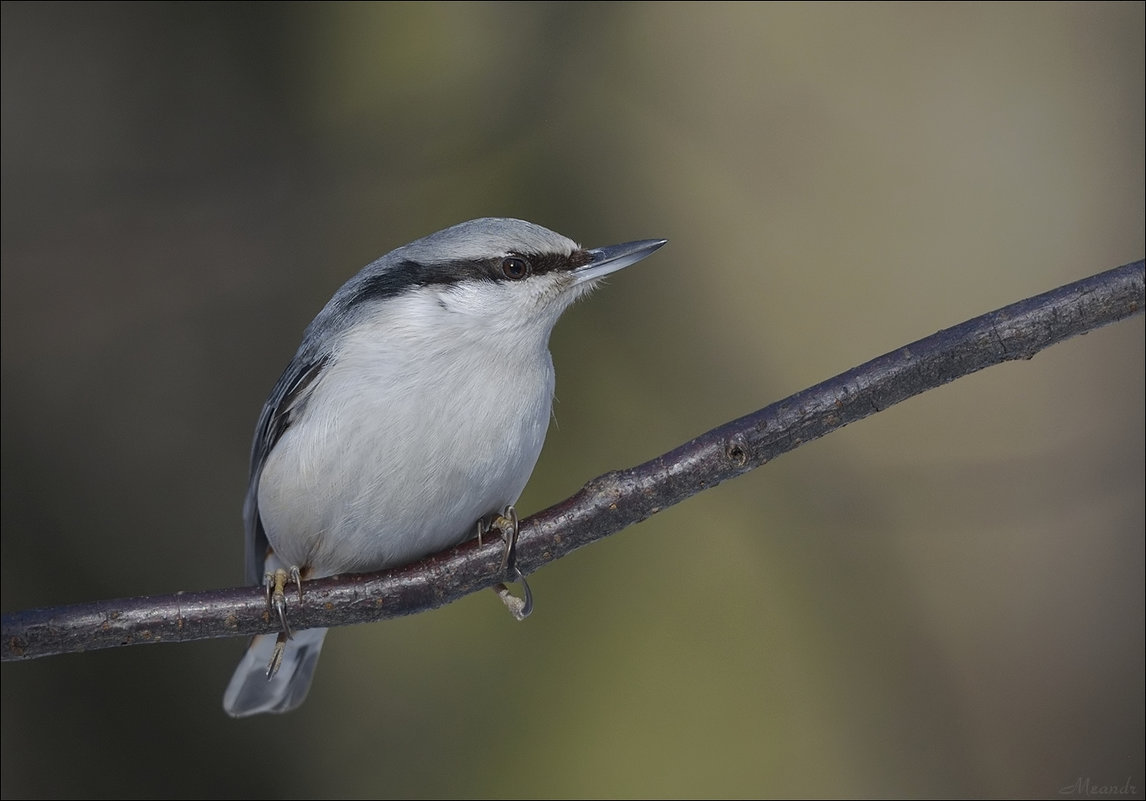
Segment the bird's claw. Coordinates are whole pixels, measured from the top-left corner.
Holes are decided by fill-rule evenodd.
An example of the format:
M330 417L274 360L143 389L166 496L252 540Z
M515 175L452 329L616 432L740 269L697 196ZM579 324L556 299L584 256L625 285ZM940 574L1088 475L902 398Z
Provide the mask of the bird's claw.
M511 570L515 580L522 585L523 598L518 598L511 593L506 583L499 583L493 588L499 597L516 620L521 621L530 615L533 609L533 599L531 590L522 573L516 565L516 547L519 530L519 520L515 507L511 505L504 507L501 513L491 519L478 521L478 541L480 547L483 535L495 529L499 531L505 541L505 545L499 570L503 575Z
M506 544L501 563L501 570L505 571L511 564L516 556L515 552L519 530L519 520L514 506L509 505L491 522L491 529L496 528L501 532ZM518 571L518 576L522 575Z
M522 621L530 615L533 609L533 599L531 590L524 576L518 568L514 567L517 581L521 584L524 598L518 598L511 593L508 586L504 583L497 584L494 588L499 597L506 606L512 616L518 621Z
M280 631L277 637L273 651L266 670L266 677L268 681L274 677L281 665L285 649L286 642L290 639L290 634L286 631Z
M521 621L528 617L533 609L533 598L531 590L524 576L516 564L516 548L519 531L519 520L515 507L509 504L500 515L491 524L501 532L507 543L502 557L501 568L503 572L511 568L522 588L523 598L518 598L510 593L508 586L503 582L494 587L498 595L516 620Z
M299 601L302 602L302 587L301 572L299 566L293 566L288 569L279 568L265 576L266 597L268 609L273 609L277 615L281 626L280 640L284 634L286 639L290 639L292 635L286 616L285 589L288 581L295 584ZM276 646L276 655L281 662L281 646ZM277 669L274 657L272 657L272 665Z
M501 535L506 545L501 562L500 571L504 572L512 565L518 536L519 522L515 507L511 505L504 508L500 514L479 520L477 524L477 540L480 547L483 543L483 536L496 529Z

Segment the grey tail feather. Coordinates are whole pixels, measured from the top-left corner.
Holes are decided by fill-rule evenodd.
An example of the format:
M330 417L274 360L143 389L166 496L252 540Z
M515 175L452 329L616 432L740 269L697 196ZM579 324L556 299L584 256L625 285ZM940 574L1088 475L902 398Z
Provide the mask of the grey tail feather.
M224 694L223 705L226 712L233 717L243 717L264 713L284 713L297 707L306 699L327 629L309 629L295 632L293 638L287 642L280 668L270 680L265 675L276 643L276 634L254 636Z

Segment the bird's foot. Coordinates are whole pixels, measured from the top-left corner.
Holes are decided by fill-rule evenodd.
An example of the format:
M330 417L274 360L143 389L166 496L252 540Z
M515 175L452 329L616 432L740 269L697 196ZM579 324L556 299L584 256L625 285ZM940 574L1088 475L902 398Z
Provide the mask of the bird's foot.
M528 617L533 609L533 599L531 590L523 574L514 566L517 581L521 584L524 598L518 598L511 593L506 583L499 583L493 588L511 614L516 620L521 621Z
M288 569L279 568L266 574L264 581L265 585L268 610L272 610L277 614L281 627L281 633L289 640L292 634L286 618L285 607L285 588L289 582L294 582L300 604L302 600L302 585L301 572L299 566L292 566Z
M501 572L511 571L522 587L524 598L518 598L511 593L506 583L499 583L493 588L514 618L519 621L523 620L531 614L533 607L532 592L524 576L516 564L516 547L519 530L519 520L515 508L511 505L506 507L502 512L487 523L479 523L479 545L483 534L496 529L501 533L506 545L500 568Z
M483 537L496 529L501 536L506 546L502 556L501 570L505 571L509 565L516 546L518 531L518 517L514 506L510 505L504 508L501 513L497 515L484 517L477 522L477 539L479 547L483 544Z

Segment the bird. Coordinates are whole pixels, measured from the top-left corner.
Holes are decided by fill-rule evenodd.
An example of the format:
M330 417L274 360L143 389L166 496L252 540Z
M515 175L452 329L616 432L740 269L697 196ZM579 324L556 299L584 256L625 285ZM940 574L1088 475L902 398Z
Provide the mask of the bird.
M648 257L668 241L654 238L587 250L561 234L521 219L487 217L460 223L401 246L364 267L337 290L305 330L298 349L266 400L256 424L244 510L246 577L251 584L271 582L283 631L254 636L224 693L224 710L233 717L290 711L306 700L327 629L289 630L283 611L283 587L290 576L301 595L305 581L339 574L371 572L411 563L517 519L514 507L539 458L550 419L556 379L548 339L561 314L608 275Z

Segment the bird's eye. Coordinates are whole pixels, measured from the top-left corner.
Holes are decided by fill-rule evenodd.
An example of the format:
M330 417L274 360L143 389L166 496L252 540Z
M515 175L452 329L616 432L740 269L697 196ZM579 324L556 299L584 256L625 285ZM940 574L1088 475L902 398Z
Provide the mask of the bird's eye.
M526 259L516 256L508 256L501 261L501 270L504 277L510 280L521 280L529 276L531 272L531 265Z

